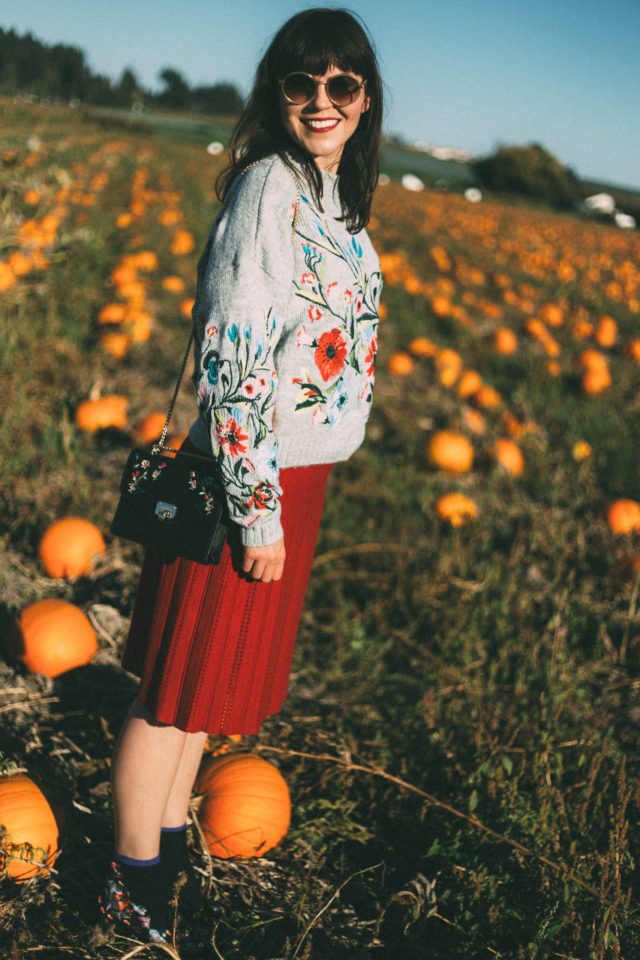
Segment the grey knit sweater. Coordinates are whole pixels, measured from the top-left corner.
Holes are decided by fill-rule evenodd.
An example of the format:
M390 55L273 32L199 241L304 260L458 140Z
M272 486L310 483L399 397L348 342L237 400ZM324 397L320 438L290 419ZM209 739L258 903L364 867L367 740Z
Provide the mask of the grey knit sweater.
M322 212L317 208L300 172L297 181L278 156L270 156L249 168L234 183L216 219L198 266L198 282L194 308L195 350L194 380L200 415L190 432L191 441L216 455L232 520L240 526L244 545L266 545L281 538L278 469L346 460L361 444L372 398L381 276L378 258L365 231L352 236L336 218L341 216L337 177L323 172Z

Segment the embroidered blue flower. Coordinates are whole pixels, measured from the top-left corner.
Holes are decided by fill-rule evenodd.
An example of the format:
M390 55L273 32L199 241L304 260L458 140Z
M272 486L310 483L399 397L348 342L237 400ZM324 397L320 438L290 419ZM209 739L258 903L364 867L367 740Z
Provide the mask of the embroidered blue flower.
M219 368L218 364L217 359L212 359L209 364L208 369L208 381L214 386L218 385L219 375Z
M232 324L228 330L228 336L232 343L236 342L238 335L238 329L236 324Z

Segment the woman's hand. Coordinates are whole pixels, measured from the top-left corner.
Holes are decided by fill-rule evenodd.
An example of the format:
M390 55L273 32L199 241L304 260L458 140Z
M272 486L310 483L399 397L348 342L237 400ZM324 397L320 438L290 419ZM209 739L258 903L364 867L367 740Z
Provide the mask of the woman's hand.
M243 562L242 569L253 579L264 583L281 580L285 558L285 549L284 542L282 538L275 543L263 546L244 546L243 551Z

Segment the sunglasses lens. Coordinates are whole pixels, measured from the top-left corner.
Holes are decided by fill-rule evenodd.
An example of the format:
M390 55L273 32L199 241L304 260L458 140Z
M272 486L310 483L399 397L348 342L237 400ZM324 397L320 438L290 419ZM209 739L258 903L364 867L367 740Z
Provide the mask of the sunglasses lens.
M345 75L340 75L330 79L327 84L327 93L331 101L337 106L345 106L352 103L360 87L360 85L355 78Z
M312 99L315 91L315 84L312 78L302 73L293 73L286 77L282 85L283 92L286 99L293 104L302 104L307 102Z

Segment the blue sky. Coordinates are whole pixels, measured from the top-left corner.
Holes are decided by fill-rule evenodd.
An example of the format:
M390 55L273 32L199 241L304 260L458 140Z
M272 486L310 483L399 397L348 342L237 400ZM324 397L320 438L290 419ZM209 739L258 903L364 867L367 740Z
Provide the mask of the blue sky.
M376 43L388 95L385 129L410 141L458 147L479 155L491 152L500 144L539 142L580 175L615 184L640 187L640 0L439 0L406 0L354 0L341 4L362 16ZM229 80L247 94L256 63L274 32L293 13L319 4L286 0L89 0L0 0L0 26L27 32L48 43L63 42L82 47L92 69L116 79L126 65L132 67L145 87L158 87L158 71L168 65L180 70L191 85Z

